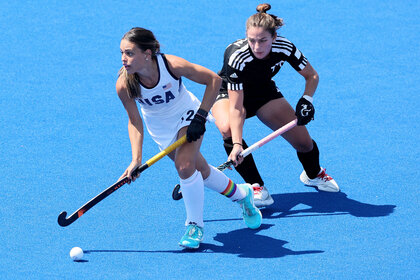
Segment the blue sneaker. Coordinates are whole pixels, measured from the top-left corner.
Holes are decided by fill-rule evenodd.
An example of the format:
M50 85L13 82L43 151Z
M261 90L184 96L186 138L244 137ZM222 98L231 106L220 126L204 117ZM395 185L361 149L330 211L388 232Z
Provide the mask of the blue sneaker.
M256 229L259 228L262 222L262 215L260 211L254 204L254 193L253 189L250 184L237 184L237 187L242 188L246 193L246 197L241 200L238 201L243 211L243 218L247 226L252 229Z
M180 246L190 249L195 249L199 248L200 242L202 241L203 237L203 228L200 227L194 223L190 223L187 227L187 229L184 235L181 239L179 243Z

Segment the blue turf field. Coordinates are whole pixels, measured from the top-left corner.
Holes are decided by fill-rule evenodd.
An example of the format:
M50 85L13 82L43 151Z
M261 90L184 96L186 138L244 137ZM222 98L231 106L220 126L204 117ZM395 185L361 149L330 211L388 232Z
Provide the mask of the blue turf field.
M419 209L419 113L418 109L420 1L272 1L272 13L284 18L286 24L279 32L300 48L321 76L315 99L316 116L308 127L321 150L321 163L340 185L342 192L337 194L319 193L302 185L298 179L301 167L292 148L279 138L255 152L256 161L276 204L263 211L264 223L258 231L245 229L238 207L219 195L206 190L204 243L198 252L184 252L176 245L184 231L184 205L171 199L172 188L178 181L172 162L166 158L153 165L134 184L124 187L93 208L75 223L65 228L59 227L56 220L61 210L72 212L117 180L131 160L126 114L115 92L116 73L121 64L119 49L120 37L133 26L140 26L151 29L161 43L163 52L180 56L216 71L221 67L223 50L231 42L245 35L245 20L253 13L259 1L157 1L87 1L2 1L0 5L0 142L0 247L0 279L419 279L420 220ZM293 107L303 91L303 79L287 64L275 80ZM202 151L212 165L218 165L226 160L217 128L213 125L208 127ZM255 119L247 120L245 136L249 144L271 132ZM83 262L73 263L67 254L74 245L87 251ZM147 134L145 141L144 160L157 153L158 149ZM203 87L187 81L187 87L201 99ZM238 174L233 171L224 171L233 179L240 181Z

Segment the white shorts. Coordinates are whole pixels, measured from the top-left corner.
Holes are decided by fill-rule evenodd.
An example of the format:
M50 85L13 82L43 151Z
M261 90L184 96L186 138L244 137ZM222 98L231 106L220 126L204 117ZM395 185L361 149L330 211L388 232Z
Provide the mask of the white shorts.
M166 112L165 115L153 116L148 115L143 113L143 118L147 129L152 138L158 145L160 150L163 150L169 146L177 140L179 130L184 127L189 125L199 107L201 103L195 96L191 94L191 98L187 104L184 103L176 112ZM214 117L209 113L207 120L213 122L214 122Z

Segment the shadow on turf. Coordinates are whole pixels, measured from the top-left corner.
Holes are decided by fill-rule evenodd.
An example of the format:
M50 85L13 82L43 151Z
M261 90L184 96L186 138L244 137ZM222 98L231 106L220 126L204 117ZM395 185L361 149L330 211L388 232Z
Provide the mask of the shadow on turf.
M264 224L257 230L253 230L246 228L236 230L226 233L218 233L213 239L223 245L218 245L206 243L202 243L199 249L195 250L180 249L178 250L157 250L153 251L139 250L89 250L85 251L86 254L95 253L173 253L177 254L190 253L218 253L233 254L243 258L278 258L290 255L301 255L308 254L323 253L324 251L317 250L295 251L282 247L289 242L283 240L277 239L262 235L256 234L261 230L266 230L273 226L272 224Z
M395 209L396 205L376 205L364 203L348 198L346 194L342 192L337 193L317 192L304 192L300 193L273 194L274 204L269 207L262 209L264 219L269 219L299 217L336 215L352 215L356 217L381 217L390 215ZM219 245L207 243L202 243L198 250L156 250L152 251L140 250L89 250L85 251L86 254L98 252L103 253L173 253L177 254L184 253L220 253L233 254L243 258L278 258L290 255L297 255L323 253L325 251L315 250L295 251L282 247L289 242L258 234L259 231L268 229L274 225L270 224L264 224L257 230L253 230L244 228L225 233L218 233L213 239L223 245ZM205 222L211 222L233 220L242 220L234 218L234 219L208 220ZM293 209L302 205L308 206L302 209Z
M396 206L394 205L374 205L361 202L348 198L346 194L342 192L335 193L321 192L304 192L300 193L296 193L276 194L272 195L274 200L274 204L262 210L264 219L268 219L294 217L321 216L336 215L352 215L356 217L381 217L390 215L394 210ZM304 205L309 206L306 208L292 210L299 205Z
M256 230L252 230L247 228L235 230L227 233L218 233L214 238L214 240L223 244L219 246L214 244L202 243L200 247L196 252L207 253L219 253L234 254L241 258L278 258L291 255L298 255L322 253L325 251L317 250L293 251L294 250L282 247L289 242L283 240L277 239L263 235L258 234L259 231L268 229L274 225L270 224L262 224L260 228ZM181 252L189 252L189 250L184 250Z

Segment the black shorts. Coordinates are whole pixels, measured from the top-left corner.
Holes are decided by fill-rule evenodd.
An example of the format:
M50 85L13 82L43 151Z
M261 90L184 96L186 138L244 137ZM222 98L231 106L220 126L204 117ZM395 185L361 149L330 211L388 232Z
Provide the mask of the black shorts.
M243 104L246 111L246 118L250 118L256 115L256 112L264 105L270 101L279 98L283 98L283 96L279 89L276 86L273 80L269 85L256 87L249 87L244 86L244 100ZM222 99L229 98L228 93L226 88L222 87L219 92L216 98L216 101Z

